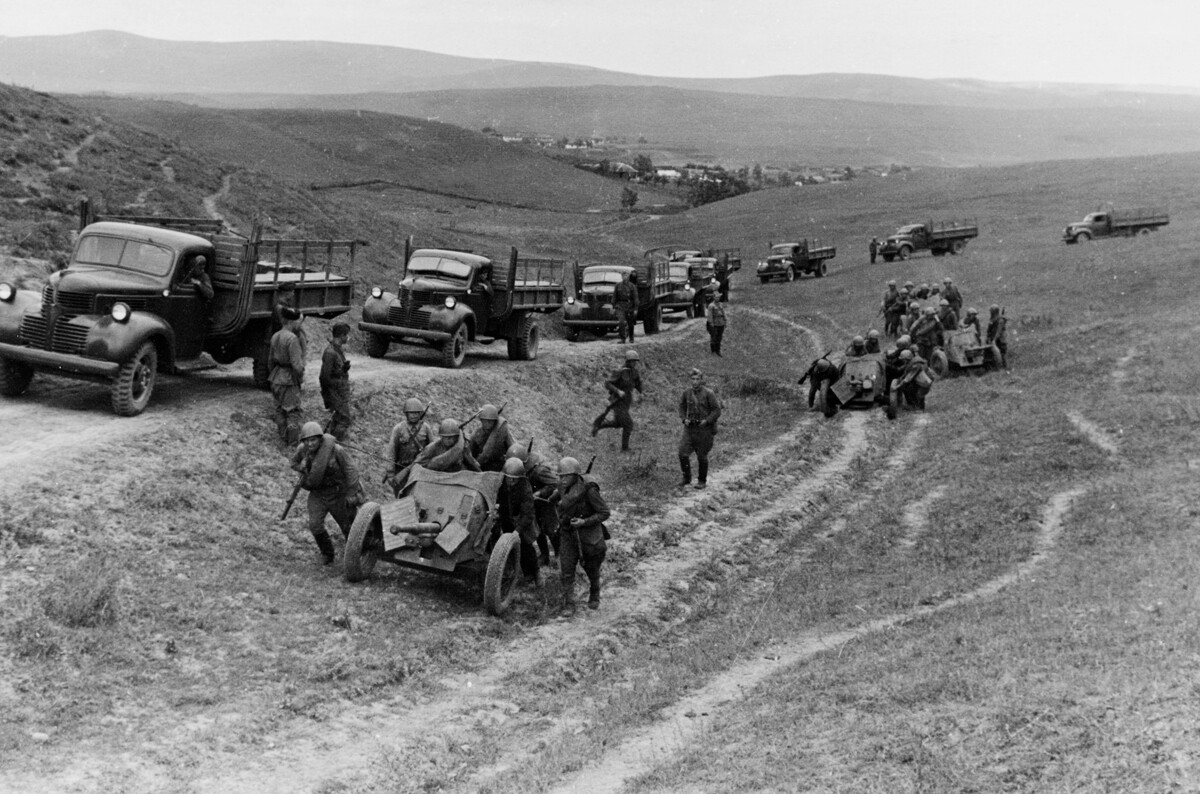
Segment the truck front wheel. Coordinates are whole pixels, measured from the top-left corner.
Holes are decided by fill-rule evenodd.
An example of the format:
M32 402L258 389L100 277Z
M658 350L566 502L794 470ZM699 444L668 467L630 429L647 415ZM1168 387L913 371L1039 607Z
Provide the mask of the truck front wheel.
M900 260L907 260L911 256L913 249L908 246L903 246L898 249L897 255Z
M529 314L524 314L517 322L516 336L508 338L508 355L511 360L520 360L531 361L536 360L540 338L540 330L534 317Z
M794 267L789 265L785 273L785 281L789 282L793 282L795 279L795 272Z
M449 368L459 368L464 361L467 342L467 329L465 324L459 324L449 339L443 343L441 351L443 365Z
M373 358L382 358L387 354L390 344L390 338L371 332L365 332L365 348L368 355Z
M153 392L157 371L157 352L152 342L147 342L142 344L134 356L122 365L111 387L111 402L116 415L129 417L140 414L148 405Z
M1089 241L1091 238L1091 234L1087 232L1080 232L1075 235L1074 240L1075 243L1080 243Z
M24 362L14 361L6 359L0 359L0 394L7 396L19 396L26 391L32 379L34 372L33 368Z
M1147 227L1143 227L1138 230L1137 233L1140 236L1145 236L1150 235L1151 229Z

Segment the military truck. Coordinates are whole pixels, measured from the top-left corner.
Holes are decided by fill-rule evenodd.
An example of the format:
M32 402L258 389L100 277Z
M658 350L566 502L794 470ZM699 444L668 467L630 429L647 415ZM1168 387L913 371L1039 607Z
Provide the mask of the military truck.
M1085 242L1094 238L1145 235L1168 224L1169 216L1165 208L1139 208L1124 210L1116 210L1110 205L1104 205L1097 211L1089 214L1080 222L1069 224L1064 230L1062 237L1063 241L1069 244Z
M962 253L968 241L978 236L978 224L973 220L956 221L952 220L935 222L931 220L921 223L909 224L901 227L894 233L886 238L879 251L886 263L896 259L905 260L911 257L914 252L927 249L935 256L941 256L948 253L954 255Z
M660 331L664 302L674 292L668 262L662 261L651 261L632 265L598 264L575 264L574 293L567 298L563 310L567 339L577 341L581 331L587 331L596 336L601 336L618 327L619 323L613 303L615 288L627 274L635 277L639 301L637 319L643 323L644 332L649 336Z
M257 225L248 239L225 232L223 222L202 218L96 215L86 201L80 211L81 231L67 268L52 274L40 293L0 283L0 393L13 398L26 392L35 371L109 383L111 406L119 416L136 416L149 405L159 373L178 374L253 357L255 385L267 388L269 339L274 331L274 313L284 284L293 287L291 302L303 315L329 319L350 310L353 296L352 272L357 242L340 240L291 240L263 238ZM214 292L208 300L188 277L200 256Z
M787 282L794 281L798 274L810 274L818 278L826 276L828 269L828 261L836 256L836 247L832 245L824 245L815 239L802 238L797 242L769 243L769 257L757 264L757 274L762 284L777 278Z
M406 240L404 268L396 293L374 285L364 305L359 329L364 334L368 356L384 358L392 341L419 340L439 348L443 366L457 368L464 363L468 341L490 344L499 339L506 340L510 360L536 360L540 339L537 315L556 311L563 307L565 260L520 256L514 246L506 259L494 259L473 252L450 249L416 249Z

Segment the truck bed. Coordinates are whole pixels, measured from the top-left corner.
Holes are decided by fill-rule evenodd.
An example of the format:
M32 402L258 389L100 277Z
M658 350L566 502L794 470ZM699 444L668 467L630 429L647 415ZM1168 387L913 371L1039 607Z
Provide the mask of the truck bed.
M550 258L520 257L512 267L508 262L498 261L493 264L492 286L502 295L506 290L512 289L512 308L521 310L550 312L561 308L564 298L564 279L568 265L565 260Z
M961 238L972 238L978 236L978 224L973 221L946 221L928 224L930 240L941 240Z
M1111 223L1114 228L1124 228L1132 226L1144 226L1165 225L1169 224L1169 214L1164 208L1136 208L1127 210L1115 210L1110 213Z

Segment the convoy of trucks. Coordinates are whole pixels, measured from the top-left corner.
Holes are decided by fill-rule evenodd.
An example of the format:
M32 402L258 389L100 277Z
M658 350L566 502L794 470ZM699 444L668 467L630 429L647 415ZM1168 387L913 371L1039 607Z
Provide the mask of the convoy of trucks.
M921 223L909 224L901 227L894 233L886 238L879 251L885 261L890 262L896 259L905 260L917 251L928 249L935 256L941 256L948 253L954 255L962 253L968 241L978 236L978 224L974 221L943 221L935 222L931 220Z
M1118 210L1109 205L1104 205L1098 210L1087 215L1082 221L1069 224L1064 230L1062 237L1063 241L1069 244L1084 242L1096 238L1122 236L1145 235L1169 224L1169 213L1163 208L1138 208L1123 210Z

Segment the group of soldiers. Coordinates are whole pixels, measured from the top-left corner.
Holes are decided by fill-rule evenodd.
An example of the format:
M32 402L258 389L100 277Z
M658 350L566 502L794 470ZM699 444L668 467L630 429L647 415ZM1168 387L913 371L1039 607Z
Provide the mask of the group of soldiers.
M879 311L884 318L884 332L897 339L906 334L922 356L929 360L935 348L945 346L945 332L973 327L977 343L995 346L999 353L999 365L1007 370L1006 318L1001 307L996 304L991 305L986 330L981 330L981 322L976 308L968 307L963 315L963 296L950 277L945 277L940 288L926 284L916 285L910 280L898 288L896 280L889 280ZM938 306L921 306L920 301L940 295Z

